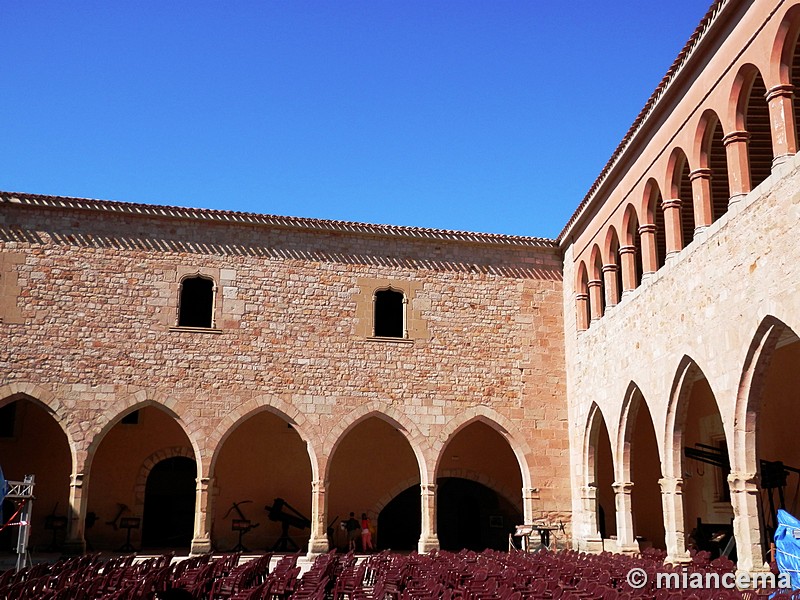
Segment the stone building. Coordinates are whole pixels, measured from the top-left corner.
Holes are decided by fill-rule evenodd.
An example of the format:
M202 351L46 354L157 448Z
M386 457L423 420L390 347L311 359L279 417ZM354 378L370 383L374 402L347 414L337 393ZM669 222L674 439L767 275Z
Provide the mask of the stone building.
M241 538L251 548L273 547L282 537L281 523L269 519L268 505L309 517L310 528L289 528L290 541L313 553L328 550L329 531L351 512L366 512L377 525L379 546L412 549L503 546L513 525L538 519L566 523L570 544L581 549L633 551L652 543L680 561L705 531L731 529L741 569L761 566L778 491L792 510L799 473L776 466L799 467L800 379L800 244L793 229L800 214L800 164L794 88L799 77L800 2L786 0L716 1L556 240L385 226L0 192L0 327L6 342L0 353L0 464L11 479L37 473L34 544L116 549L127 541L122 518L141 519L131 539L136 547L189 547L196 552L234 548L243 519L259 524ZM54 515L67 517L65 529L48 529Z

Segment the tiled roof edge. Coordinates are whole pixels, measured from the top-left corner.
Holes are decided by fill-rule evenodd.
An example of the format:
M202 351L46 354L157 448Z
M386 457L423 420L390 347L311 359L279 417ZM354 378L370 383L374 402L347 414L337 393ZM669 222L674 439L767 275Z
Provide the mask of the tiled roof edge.
M560 244L573 224L577 221L619 159L655 108L672 82L687 63L693 52L724 8L732 0L715 0L656 88L591 187L562 230L555 240Z
M372 224L334 220L268 215L244 212L142 204L126 202L0 191L0 203L53 208L64 208L167 218L194 219L214 222L269 226L310 231L346 233L485 244L556 249L558 245L555 240L544 238L402 226Z

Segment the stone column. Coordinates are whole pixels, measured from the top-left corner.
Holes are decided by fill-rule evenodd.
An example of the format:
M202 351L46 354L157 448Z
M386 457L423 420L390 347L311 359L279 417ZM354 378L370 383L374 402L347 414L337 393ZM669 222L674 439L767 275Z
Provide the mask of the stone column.
M618 266L615 264L605 264L602 268L603 277L606 295L606 306L607 308L615 306L618 304L619 292L618 288L617 275Z
M790 84L774 86L767 92L766 97L769 107L773 152L773 168L786 161L797 152L797 144L793 104L793 92L794 86Z
M594 542L600 540L600 535L597 520L597 489L595 485L588 485L580 487L580 493L582 512L583 513L580 526L580 536L588 543Z
M622 274L622 282L623 284L622 297L624 297L636 288L636 247L632 245L626 245L620 247L619 251Z
M691 559L686 549L682 489L683 479L674 477L665 477L658 480L661 488L663 513L664 517L666 547L667 551L667 562L675 564L679 563L690 562Z
M84 494L84 474L81 472L73 472L70 477L70 486L68 516L67 533L64 545L64 553L74 555L82 554L86 552L85 531L85 521L87 505L87 500Z
M630 553L639 552L639 547L636 541L634 532L631 497L632 491L634 484L631 482L614 482L612 486L615 493L616 516L617 530L617 541L618 551L624 553Z
M751 182L748 149L749 133L745 131L735 131L723 136L723 143L726 149L730 191L729 206L741 200L751 189Z
M330 548L329 541L327 535L327 498L326 494L327 482L320 480L314 480L312 484L311 530L311 533L308 546L308 554L309 558L328 552Z
M197 477L194 536L191 543L191 554L195 555L208 553L212 551L211 531L213 527L214 495L214 488L215 482L213 477Z
M603 313L602 308L602 281L598 279L599 280L591 280L588 282L591 320L593 323L601 318Z
M538 488L526 487L522 487L523 511L524 524L531 524L534 520L534 502L539 499L539 492Z
M439 548L439 542L436 529L436 484L421 484L421 511L422 520L421 535L418 545L418 553L426 553Z
M695 225L695 235L699 233L712 224L714 219L711 192L711 180L712 174L711 169L704 168L694 170L690 174L690 179L692 187L693 197L693 205Z
M759 571L764 569L763 550L761 543L761 529L758 508L758 492L757 475L752 473L734 473L729 473L728 480L734 516L733 524L737 550L738 560L737 567L739 571Z
M666 258L670 258L682 250L683 246L683 239L681 223L681 207L682 203L681 199L675 199L665 200L662 204L664 214L666 249Z
M656 236L656 224L644 224L639 227L642 249L642 257L643 279L645 279L657 271L658 267Z
M589 294L585 293L580 293L575 295L577 316L577 331L583 331L587 329L589 325L587 317L587 313L589 298Z

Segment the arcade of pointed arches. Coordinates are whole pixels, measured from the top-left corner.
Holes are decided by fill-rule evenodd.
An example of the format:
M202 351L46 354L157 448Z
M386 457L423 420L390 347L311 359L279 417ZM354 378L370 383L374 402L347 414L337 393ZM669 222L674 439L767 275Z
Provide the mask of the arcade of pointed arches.
M212 447L199 446L193 432L185 426L184 417L148 393L136 394L118 404L114 417L107 413L81 449L69 432L73 423L58 423L50 405L56 400L40 389L46 403L31 395L13 392L0 401L0 406L19 401L30 405L64 435L62 487L46 497L57 497L52 513L68 513L68 531L62 533L61 542L111 549L125 541L119 528L120 518L147 515L148 477L155 467L179 456L191 460L196 466L195 526L191 534L193 551L224 549L235 544L235 534L228 530L231 505L250 502L247 516L269 525L247 494L258 494L256 488L247 489L248 479L268 488L274 478L275 497L285 498L289 505L312 518L311 532L297 537L310 552L327 550L330 536L315 523L329 524L331 518L340 518L345 507L369 513L376 522L381 511L407 489L421 483L420 499L416 504L420 543L427 551L438 544L436 521L436 480L462 480L497 497L498 505L485 507L489 512L511 507L504 513L506 529L521 522L525 513L523 485L531 481L525 458L527 447L499 414L485 408L466 418L460 414L438 437L435 451L409 418L395 408L374 402L355 410L321 440L304 433L303 414L279 400L261 396L222 421L208 440ZM357 464L361 453L372 463L379 447L387 446L389 456L383 460L399 460L394 469L397 481L378 482L379 489L348 490L359 485L366 464ZM249 473L236 464L244 446L253 456L253 466L263 461L271 466L261 474L251 469ZM464 448L485 448L487 443L499 466L496 471ZM273 540L263 524L251 542L257 547L269 546ZM48 488L47 468L44 463L25 466L43 471L38 484ZM7 471L20 469L14 457L5 456ZM295 477L303 479L302 485L291 483ZM135 530L133 544L142 542ZM487 547L500 542L483 540ZM21 430L19 439L31 437ZM358 493L364 493L365 502L358 500ZM124 419L137 412L135 420ZM373 451L358 452L365 447Z
M765 317L753 335L746 359L740 370L740 382L733 415L722 414L712 384L692 357L684 356L676 367L668 398L647 398L633 381L618 408L591 403L584 422L580 476L583 531L590 547L636 552L645 544L665 548L671 561L688 560L690 550L725 551L723 547L704 546L702 536L715 527L734 540L728 550L747 552L746 546L753 548L753 565L760 565L760 556L765 556L775 528L774 512L779 503L776 490L764 483L766 465L776 460L790 468L800 468L800 451L788 449L785 443L797 418L796 386L800 378L792 368L800 356L800 339L791 328L774 316ZM797 472L788 472L790 481L784 483L786 508L797 508L800 498L794 488L800 489ZM657 428L655 452L650 456L639 430ZM643 514L643 501L636 502L637 487L656 488L646 500L651 512ZM649 407L666 406L664 417L654 420ZM694 450L709 461L698 460Z

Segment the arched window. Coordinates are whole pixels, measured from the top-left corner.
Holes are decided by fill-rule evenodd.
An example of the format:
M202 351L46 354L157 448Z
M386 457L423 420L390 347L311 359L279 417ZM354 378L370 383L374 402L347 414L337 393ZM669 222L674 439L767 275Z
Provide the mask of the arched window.
M203 277L197 276L184 279L181 284L178 323L179 327L213 328L213 306L214 284L213 280Z
M374 295L374 337L382 337L403 338L407 337L405 323L405 298L403 293L390 288L390 289L376 291Z

